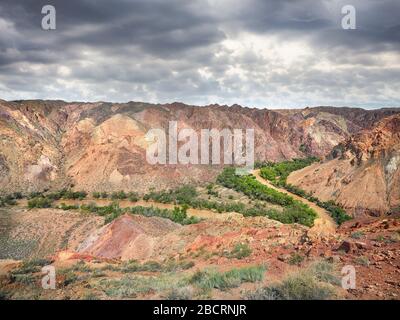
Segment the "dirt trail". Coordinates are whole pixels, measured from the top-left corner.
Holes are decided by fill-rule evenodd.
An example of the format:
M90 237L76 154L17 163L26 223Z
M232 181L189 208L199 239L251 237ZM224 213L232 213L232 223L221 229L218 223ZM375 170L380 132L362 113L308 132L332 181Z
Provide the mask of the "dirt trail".
M310 230L309 234L317 236L320 236L334 234L336 231L337 225L326 210L318 206L314 203L310 201L281 188L279 188L271 184L271 183L260 176L260 169L252 171L252 173L256 178L259 182L265 185L270 188L274 189L282 193L289 195L295 199L300 201L307 205L314 210L315 210L318 215L314 222L314 226Z

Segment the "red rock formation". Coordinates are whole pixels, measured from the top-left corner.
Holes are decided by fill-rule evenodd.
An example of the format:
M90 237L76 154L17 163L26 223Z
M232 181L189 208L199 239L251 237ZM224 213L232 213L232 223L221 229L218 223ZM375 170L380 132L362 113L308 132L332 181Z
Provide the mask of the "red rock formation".
M159 105L132 102L124 104L98 103L69 103L58 101L28 101L8 102L0 100L0 190L6 192L21 191L25 192L70 187L92 191L132 190L145 192L152 187L158 189L173 187L181 184L213 180L220 169L218 166L192 165L166 165L156 166L148 164L145 158L146 142L145 135L150 128L168 128L168 121L177 121L179 128L191 128L198 132L202 129L242 129L253 128L255 132L255 156L257 160L271 160L275 161L308 155L323 156L330 152L334 146L343 141L352 134L364 128L369 128L374 121L400 111L395 109L387 109L368 111L360 109L322 108L309 108L301 110L266 110L244 108L236 105L231 107L215 105L203 107L190 106L179 103Z
M341 204L355 215L367 213L377 215L388 213L400 207L400 115L395 115L379 121L372 130L364 130L355 134L336 147L326 161L316 164L293 173L288 177L288 182L309 191L322 200L334 200Z
M153 252L153 246L156 242L158 237L162 236L171 231L179 228L179 225L169 220L155 217L151 217L137 216L125 214L92 234L87 240L83 242L78 250L80 254L86 254L102 258L127 260L136 259L143 259L149 257Z

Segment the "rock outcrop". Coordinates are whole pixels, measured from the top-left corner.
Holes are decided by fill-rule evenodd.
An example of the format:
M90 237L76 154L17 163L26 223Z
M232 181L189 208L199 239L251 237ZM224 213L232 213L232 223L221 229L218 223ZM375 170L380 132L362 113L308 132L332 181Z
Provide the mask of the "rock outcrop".
M322 162L292 173L288 178L288 182L312 193L317 197L323 200L334 200L342 205L356 216L364 214L381 215L396 211L400 206L400 115L395 115L379 121L372 130L364 130L353 135L333 149L332 153Z

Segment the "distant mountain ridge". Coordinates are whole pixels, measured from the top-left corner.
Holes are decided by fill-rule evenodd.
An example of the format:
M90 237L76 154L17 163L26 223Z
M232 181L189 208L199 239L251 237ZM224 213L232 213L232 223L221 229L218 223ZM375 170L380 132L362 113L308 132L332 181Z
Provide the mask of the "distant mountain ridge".
M168 128L168 121L177 121L179 128L192 128L198 132L202 129L238 129L255 128L255 156L257 160L267 160L276 161L310 155L322 157L330 153L334 147L351 136L363 130L372 128L376 122L400 112L400 109L365 110L361 109L324 107L286 110L252 109L235 105L230 107L215 105L200 107L186 105L182 103L162 104L153 104L137 102L121 103L109 103L105 102L91 103L33 100L8 102L0 99L0 189L4 192L22 191L26 192L69 187L91 191L133 190L143 192L151 188L160 189L172 187L186 183L194 183L214 180L221 167L200 165L192 166L152 166L145 161L145 152L147 144L145 133L152 128Z

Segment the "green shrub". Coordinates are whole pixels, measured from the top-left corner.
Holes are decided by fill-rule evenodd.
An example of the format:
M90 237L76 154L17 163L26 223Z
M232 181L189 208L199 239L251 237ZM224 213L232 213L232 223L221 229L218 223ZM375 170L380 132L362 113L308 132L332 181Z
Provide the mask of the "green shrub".
M165 263L161 264L155 261L148 261L142 264L141 264L135 260L126 262L122 264L120 271L126 273L141 272L145 271L152 272L174 272L182 270L187 270L194 266L194 263L191 261L178 261L171 259Z
M138 193L134 192L129 192L127 196L129 200L129 201L134 202L140 201L138 200L140 199Z
M175 190L164 191L158 192L153 191L147 194L142 198L145 200L152 200L156 202L165 203L171 203L191 205L192 201L198 196L198 194L194 186L189 185L185 185Z
M23 195L21 192L14 192L12 196L14 197L12 198L18 200L23 199L24 196Z
M7 300L9 297L9 293L4 290L0 289L0 300Z
M100 300L100 299L95 293L91 292L86 292L82 297L81 299L84 300Z
M31 260L26 260L22 262L21 266L20 266L16 269L12 270L11 274L28 274L38 272L40 272L42 267L51 264L51 260L47 259L33 259Z
M317 198L298 187L288 184L287 183L287 178L291 172L304 168L319 160L318 158L312 157L304 159L296 159L289 161L285 161L277 163L267 162L263 163L259 163L261 177L268 180L276 186L285 188L288 191L315 203L328 211L330 215L339 225L351 219L344 209L332 201L322 202Z
M52 262L47 259L33 259L29 260L23 261L21 265L16 269L12 270L10 273L10 281L15 282L21 283L25 285L32 285L36 283L36 278L33 273L41 272L41 267L48 265Z
M382 235L378 235L375 240L376 241L380 242L384 242L386 238L384 238L386 237Z
M32 285L36 283L36 278L31 274L15 274L11 275L11 281L13 282L17 282L26 285Z
M169 219L177 223L184 225L197 223L202 220L194 216L188 217L186 212L188 206L176 207L172 210L166 209L162 209L155 207L149 207L137 206L129 208L120 208L118 202L113 202L106 206L97 206L95 203L83 204L80 207L81 210L97 214L105 217L105 224L109 223L122 215L127 212L134 214L138 214L149 217L156 216L164 218Z
M360 239L364 237L364 233L361 231L355 231L357 232L353 232L351 235L352 238L356 239Z
M368 257L364 256L360 256L355 259L355 261L356 263L363 266L368 266L370 265L370 261L369 261Z
M6 195L7 196L0 197L0 206L11 205L16 205L17 203L18 202L15 200L19 200L23 198L23 197L22 193L18 192L14 192L14 193Z
M59 191L57 192L47 193L45 196L45 197L54 201L56 200L60 200L63 197L64 191Z
M245 298L251 300L324 300L336 298L336 291L334 285L340 285L340 279L335 274L333 265L324 261L319 261L314 263L306 270L299 273L289 275L287 278L282 281L263 288L261 288L253 292L249 292L245 294Z
M33 259L29 260L26 260L22 262L21 266L17 269L12 272L19 273L27 273L38 272L40 271L42 267L49 265L52 261L48 259Z
M0 198L0 207L4 207L4 206L8 205L12 206L17 204L17 201L12 197L14 196L5 196L7 197Z
M103 199L107 199L109 196L107 192L102 192L101 195L102 200Z
M176 207L172 210L166 209L162 209L154 207L147 207L137 206L130 208L130 212L134 214L140 214L146 216L156 216L169 219L177 223L184 225L197 223L201 220L196 217L188 217L186 212L188 206Z
M93 198L97 199L101 198L101 193L99 192L93 192L92 195Z
M28 195L28 199L31 199L41 197L43 196L43 193L41 192L32 192Z
M113 192L111 195L111 199L116 200L122 200L127 199L128 196L127 195L124 191L121 191L117 192Z
M309 157L302 159L296 159L275 163L271 162L259 163L258 162L257 167L261 168L260 173L262 177L276 183L281 184L285 184L287 179L291 172L299 170L310 165L315 162L319 161L319 159L315 157Z
M76 263L76 264L69 268L69 271L80 272L84 273L85 272L93 272L93 270L82 260L81 260Z
M304 256L301 255L297 253L293 253L295 254L292 254L288 261L289 264L294 265L298 265L302 263L304 259Z
M193 297L193 291L191 287L187 286L179 288L174 288L168 291L165 297L167 301L168 300L191 300Z
M50 208L52 205L52 200L42 197L37 197L39 198L34 198L29 200L28 203L28 207L31 208Z
M237 202L231 203L223 203L207 200L197 198L197 192L192 186L186 186L176 190L172 190L165 192L150 192L142 198L147 201L152 200L156 202L167 203L183 203L193 208L212 210L219 213L226 212L237 212L242 214L245 216L265 216L279 221L283 223L299 223L312 227L316 214L313 210L302 204L301 202L297 201L292 202L291 197L285 197L293 204L287 207L283 214L276 210L267 210L261 207L246 208L246 204ZM212 189L214 185L210 184L206 189ZM285 195L283 194L278 192L278 195ZM183 224L188 224L190 220L189 221Z
M255 180L254 176L240 176L235 174L235 168L229 167L231 168L225 168L223 172L217 177L217 182L228 188L241 192L253 199L257 199L284 206L288 206L294 204L294 199L291 197L285 194L270 188L266 186Z
M254 176L239 176L235 174L235 168L230 167L225 169L217 178L217 182L224 186L245 194L251 198L254 199L265 201L283 206L285 208L283 214L273 210L269 211L261 210L257 208L252 208L243 214L253 216L261 214L284 223L299 223L308 226L312 226L317 215L316 212L301 202L296 200L289 196L266 186L256 180Z
M335 264L329 262L325 260L320 260L312 263L308 268L308 272L312 274L318 281L320 281L334 285L339 286L341 285L341 278L337 274L335 271Z
M251 266L237 269L233 269L229 271L225 272L220 272L213 270L199 271L194 274L191 278L189 282L195 285L204 290L210 290L214 288L216 289L225 290L232 288L237 287L243 283L248 282L258 282L262 280L264 276L265 270L265 266Z
M247 299L252 300L324 300L331 299L334 295L334 290L326 285L318 282L313 278L305 274L299 274L301 275L291 276L280 283L259 289L254 292L247 295Z
M69 269L63 269L65 270L60 270L58 273L61 277L62 280L60 282L63 287L65 287L77 281L78 279L78 277L73 270Z
M67 205L64 203L60 203L62 204L58 206L58 208L66 211L71 210L77 210L79 209L79 205Z
M167 291L168 292L173 289L187 286L187 282L184 278L171 274L164 274L157 277L149 277L128 275L119 279L102 279L96 286L96 288L105 292L107 296L117 298L136 298L139 294L159 293Z
M87 197L87 193L84 191L79 191L75 192L70 190L64 190L62 191L61 192L61 198L63 199L67 199L78 200L76 199L82 200L86 198Z
M231 258L242 259L251 255L252 251L250 247L247 243L237 243L231 252L227 254L227 257Z

